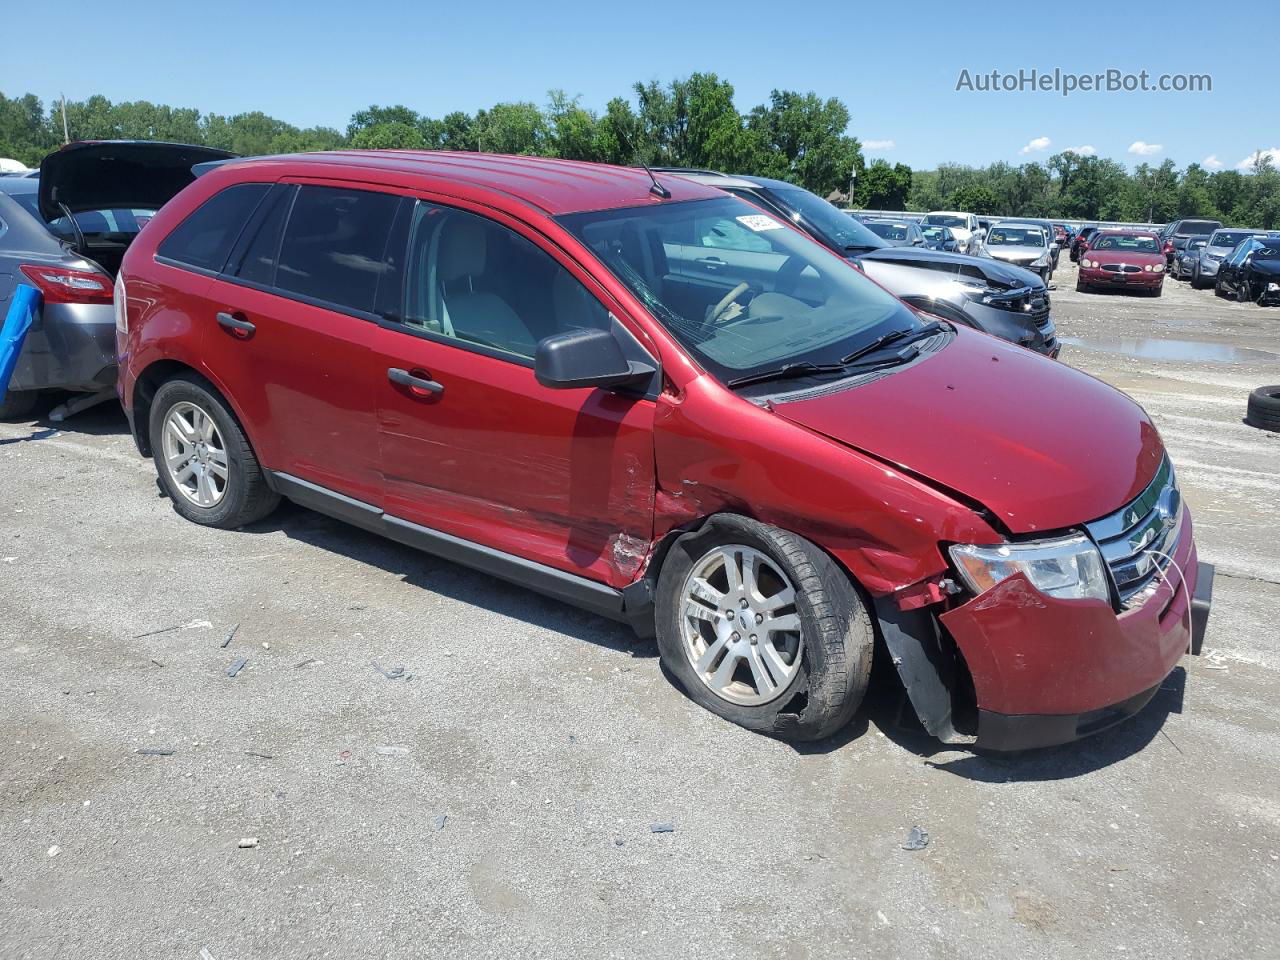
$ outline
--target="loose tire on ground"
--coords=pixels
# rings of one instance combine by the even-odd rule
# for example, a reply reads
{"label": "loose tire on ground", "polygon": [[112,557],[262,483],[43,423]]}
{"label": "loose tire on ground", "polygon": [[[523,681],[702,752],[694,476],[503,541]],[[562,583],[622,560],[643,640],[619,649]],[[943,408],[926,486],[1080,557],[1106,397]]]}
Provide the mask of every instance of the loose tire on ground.
{"label": "loose tire on ground", "polygon": [[[254,452],[236,418],[212,385],[198,375],[188,374],[167,381],[157,391],[151,406],[149,433],[160,484],[181,516],[198,524],[226,529],[242,526],[265,517],[278,506],[279,496],[269,488]],[[183,489],[191,476],[184,476],[185,466],[212,467],[223,465],[224,477],[212,477],[212,493],[203,504],[196,501],[197,491]],[[197,412],[203,414],[211,423],[202,442],[198,431],[185,435],[182,428],[172,427],[171,418],[176,415],[188,424],[199,420]],[[197,449],[203,442],[203,460]],[[166,431],[172,431],[167,444]]]}
{"label": "loose tire on ground", "polygon": [[35,409],[39,395],[38,391],[30,390],[11,390],[6,393],[4,400],[0,404],[0,420],[9,420],[25,417]]}
{"label": "loose tire on ground", "polygon": [[1280,433],[1280,385],[1258,387],[1250,394],[1247,405],[1246,422],[1261,429]]}
{"label": "loose tire on ground", "polygon": [[[871,668],[874,633],[870,617],[848,575],[821,549],[802,537],[744,517],[726,514],[712,517],[698,531],[682,536],[671,548],[660,572],[655,613],[659,650],[664,665],[694,702],[743,727],[787,740],[815,740],[834,733],[850,720],[863,699]],[[798,616],[798,645],[789,661],[784,646],[797,642],[792,634],[761,635],[782,657],[771,662],[796,671],[767,702],[745,704],[731,700],[732,689],[714,692],[714,677],[733,655],[746,657],[754,614],[732,590],[732,584],[713,571],[701,582],[694,576],[716,562],[717,551],[760,555],[771,585],[761,573],[757,594],[765,605],[786,591],[776,592],[775,572],[786,578],[794,589],[794,602],[781,605],[769,616]],[[733,687],[741,689],[737,700],[750,700],[750,691],[761,687],[753,678],[753,664],[740,658],[729,672]],[[723,643],[719,657],[711,648]],[[701,672],[694,660],[706,663]],[[740,640],[730,639],[740,630]]]}

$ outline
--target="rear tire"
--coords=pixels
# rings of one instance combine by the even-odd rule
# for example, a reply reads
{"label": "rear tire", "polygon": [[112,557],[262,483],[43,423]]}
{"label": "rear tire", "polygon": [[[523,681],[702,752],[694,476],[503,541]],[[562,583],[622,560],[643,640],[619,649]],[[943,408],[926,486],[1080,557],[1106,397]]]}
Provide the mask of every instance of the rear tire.
{"label": "rear tire", "polygon": [[[699,531],[682,536],[670,549],[659,576],[655,614],[659,650],[663,663],[693,701],[716,714],[749,729],[787,740],[815,740],[832,734],[847,723],[863,700],[871,668],[874,632],[869,615],[849,577],[823,550],[804,538],[744,517],[726,514],[712,517]],[[770,621],[797,625],[769,630]]]}
{"label": "rear tire", "polygon": [[4,400],[0,404],[0,420],[7,420],[23,418],[29,415],[36,407],[39,395],[39,391],[31,390],[11,390],[6,393]]}
{"label": "rear tire", "polygon": [[279,496],[270,489],[252,447],[231,410],[209,382],[196,375],[183,375],[165,382],[157,391],[151,406],[149,429],[151,448],[161,486],[181,516],[202,525],[226,529],[239,527],[267,516],[278,505]]}

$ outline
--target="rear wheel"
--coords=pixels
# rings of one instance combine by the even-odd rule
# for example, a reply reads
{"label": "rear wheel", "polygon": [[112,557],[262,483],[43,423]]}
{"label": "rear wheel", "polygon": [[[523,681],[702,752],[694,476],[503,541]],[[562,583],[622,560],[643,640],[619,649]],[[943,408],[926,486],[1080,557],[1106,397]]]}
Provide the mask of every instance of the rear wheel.
{"label": "rear wheel", "polygon": [[658,642],[663,662],[694,702],[745,728],[791,740],[812,740],[827,736],[846,724],[862,701],[871,668],[873,633],[870,618],[851,581],[826,553],[804,538],[744,517],[725,515],[712,517],[700,531],[682,537],[670,550],[659,577],[656,614]]}
{"label": "rear wheel", "polygon": [[152,403],[149,428],[152,449],[160,482],[180,516],[199,524],[231,529],[260,519],[274,510],[280,499],[269,487],[248,441],[230,409],[207,381],[193,375],[169,380],[159,388]]}
{"label": "rear wheel", "polygon": [[0,420],[18,419],[27,416],[35,409],[39,395],[38,391],[30,390],[10,390],[5,395],[3,402],[0,402]]}

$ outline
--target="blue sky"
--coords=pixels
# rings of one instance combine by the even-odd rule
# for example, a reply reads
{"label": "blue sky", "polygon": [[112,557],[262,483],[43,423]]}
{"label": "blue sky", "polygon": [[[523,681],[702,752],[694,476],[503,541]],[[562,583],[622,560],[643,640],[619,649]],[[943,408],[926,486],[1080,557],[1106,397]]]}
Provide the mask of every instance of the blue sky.
{"label": "blue sky", "polygon": [[[1043,159],[1063,147],[1087,147],[1130,164],[1172,157],[1180,166],[1212,158],[1229,169],[1259,149],[1280,148],[1273,93],[1254,101],[1255,78],[1274,61],[1275,24],[1218,16],[1210,5],[1166,3],[1011,3],[853,2],[673,4],[491,0],[469,3],[310,0],[305,6],[231,0],[184,5],[120,0],[115,4],[63,2],[56,29],[40,3],[16,3],[3,15],[9,37],[46,37],[48,42],[6,43],[0,66],[0,92],[78,99],[100,92],[114,101],[144,99],[227,114],[258,109],[300,126],[319,124],[343,128],[352,112],[371,103],[403,103],[432,116],[507,100],[545,101],[547,89],[559,86],[597,110],[637,80],[666,80],[702,69],[732,81],[742,111],[765,99],[775,86],[842,98],[852,112],[851,132],[864,142],[866,153],[924,168],[948,161],[975,164]],[[960,71],[1020,70],[1106,71],[1212,74],[1210,93],[957,93]]]}

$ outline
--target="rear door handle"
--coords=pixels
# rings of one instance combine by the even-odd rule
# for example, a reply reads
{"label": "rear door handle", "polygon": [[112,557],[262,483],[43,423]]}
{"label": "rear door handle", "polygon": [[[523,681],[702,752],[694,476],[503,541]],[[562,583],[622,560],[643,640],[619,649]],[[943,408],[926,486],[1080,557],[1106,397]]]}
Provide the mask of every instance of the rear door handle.
{"label": "rear door handle", "polygon": [[426,376],[418,376],[406,370],[399,368],[388,368],[387,373],[389,381],[395,384],[406,387],[415,396],[423,397],[441,395],[444,391],[444,386]]}
{"label": "rear door handle", "polygon": [[256,327],[253,323],[226,312],[221,312],[216,315],[217,323],[238,339],[248,339],[255,333]]}

